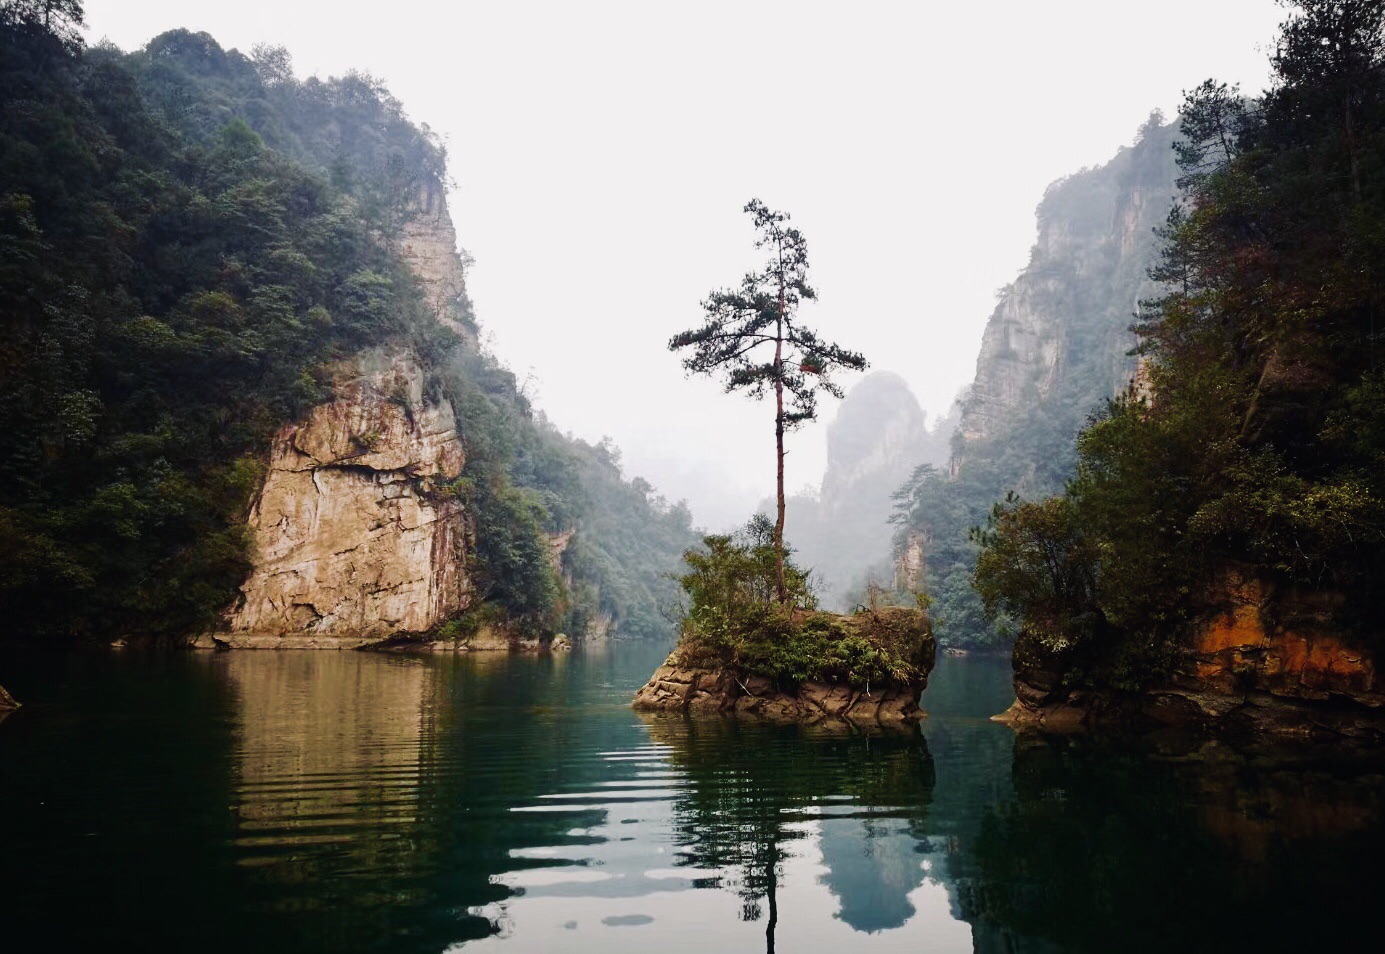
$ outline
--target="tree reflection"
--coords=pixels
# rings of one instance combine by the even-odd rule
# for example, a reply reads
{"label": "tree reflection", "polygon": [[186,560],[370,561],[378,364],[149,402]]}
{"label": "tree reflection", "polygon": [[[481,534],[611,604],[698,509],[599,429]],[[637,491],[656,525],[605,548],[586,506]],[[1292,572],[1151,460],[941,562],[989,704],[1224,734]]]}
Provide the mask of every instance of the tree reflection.
{"label": "tree reflection", "polygon": [[[791,843],[809,836],[813,820],[826,827],[852,825],[860,854],[871,856],[875,840],[903,830],[919,831],[925,821],[935,782],[933,763],[918,729],[868,734],[844,723],[812,726],[777,726],[742,721],[645,714],[653,741],[669,746],[668,760],[688,775],[673,810],[674,840],[680,854],[677,864],[718,871],[718,884],[738,894],[743,921],[766,917],[766,949],[773,952],[779,916],[778,893]],[[828,888],[842,900],[843,919],[860,929],[850,912],[870,912],[877,904],[908,907],[906,895],[924,879],[920,860],[913,858],[913,879],[881,879],[873,864],[851,865],[838,850],[835,860],[824,850]],[[892,892],[899,897],[880,898],[881,892]]]}
{"label": "tree reflection", "polygon": [[[1082,739],[1057,739],[1028,734],[1015,737],[1013,757],[1014,799],[990,808],[972,841],[948,859],[962,915],[974,925],[977,950],[1034,951],[1164,950],[1191,945],[1199,949],[1352,949],[1359,946],[1385,841],[1380,825],[1380,776],[1315,768],[1266,766],[1228,755],[1167,761],[1148,751]],[[1311,918],[1277,916],[1310,909],[1319,913]]]}

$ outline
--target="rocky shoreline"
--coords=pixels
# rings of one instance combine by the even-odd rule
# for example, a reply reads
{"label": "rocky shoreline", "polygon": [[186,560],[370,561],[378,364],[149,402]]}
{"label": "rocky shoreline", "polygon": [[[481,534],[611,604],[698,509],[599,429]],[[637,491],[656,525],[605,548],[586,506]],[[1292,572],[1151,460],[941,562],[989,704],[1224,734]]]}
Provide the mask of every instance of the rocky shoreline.
{"label": "rocky shoreline", "polygon": [[1070,686],[1066,675],[1081,662],[1070,656],[1046,652],[1021,636],[1013,653],[1015,704],[995,719],[1022,728],[1067,732],[1109,728],[1133,731],[1183,730],[1215,735],[1233,742],[1274,741],[1385,747],[1385,686],[1376,670],[1371,650],[1357,645],[1336,623],[1341,598],[1330,591],[1278,589],[1252,573],[1229,575],[1221,595],[1222,609],[1199,625],[1167,678],[1137,694]]}
{"label": "rocky shoreline", "polygon": [[861,723],[900,724],[918,720],[925,715],[917,702],[927,680],[915,685],[854,688],[843,683],[803,682],[793,692],[782,690],[764,676],[738,676],[729,670],[684,667],[672,656],[669,661],[657,669],[647,684],[638,691],[632,706],[639,711],[671,711],[719,713],[751,716],[783,722],[814,722],[825,719],[838,719]]}
{"label": "rocky shoreline", "polygon": [[[901,725],[919,720],[925,714],[917,703],[935,663],[936,645],[927,615],[922,610],[900,607],[861,610],[849,616],[802,609],[778,621],[791,628],[755,630],[741,634],[740,643],[720,644],[685,632],[679,644],[636,694],[631,707],[644,712],[714,713],[749,716],[772,721],[810,723],[836,719],[856,724]],[[817,678],[773,678],[777,666],[781,677],[786,667],[776,655],[787,651],[800,654],[791,671],[817,673]],[[818,642],[788,647],[807,633],[816,634]],[[872,683],[865,673],[881,674],[882,661],[889,678]],[[876,668],[852,668],[868,659]]]}
{"label": "rocky shoreline", "polygon": [[385,652],[406,654],[495,652],[531,654],[566,651],[572,649],[572,641],[562,633],[550,639],[514,635],[484,627],[479,633],[464,637],[441,637],[431,634],[401,634],[385,638],[369,637],[318,636],[307,634],[262,635],[225,633],[205,634],[189,644],[192,649],[222,651],[238,650],[267,651],[308,650]]}

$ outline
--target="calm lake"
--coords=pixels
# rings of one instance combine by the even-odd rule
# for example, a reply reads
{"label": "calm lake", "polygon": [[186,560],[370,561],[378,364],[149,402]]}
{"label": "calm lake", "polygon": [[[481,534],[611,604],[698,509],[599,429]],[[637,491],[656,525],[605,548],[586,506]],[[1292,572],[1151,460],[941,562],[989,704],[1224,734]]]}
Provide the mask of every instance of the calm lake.
{"label": "calm lake", "polygon": [[1012,700],[1006,660],[942,658],[922,703],[931,714],[918,732],[879,736],[635,715],[627,702],[664,654],[656,647],[622,644],[552,657],[405,658],[345,652],[0,655],[0,677],[26,707],[0,723],[0,938],[8,950],[531,952],[1182,951],[1378,949],[1384,839],[1381,777],[1351,763],[1279,770],[1232,757],[1189,762],[1091,742],[1038,742],[986,720]]}

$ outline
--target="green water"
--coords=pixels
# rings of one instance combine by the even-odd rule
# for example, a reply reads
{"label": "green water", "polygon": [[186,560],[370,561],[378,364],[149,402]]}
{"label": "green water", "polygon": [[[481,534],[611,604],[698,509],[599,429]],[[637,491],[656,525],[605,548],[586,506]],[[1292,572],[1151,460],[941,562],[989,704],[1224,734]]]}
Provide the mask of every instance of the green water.
{"label": "green water", "polygon": [[1193,762],[1158,758],[1110,745],[1034,742],[985,719],[1009,703],[1008,668],[1002,660],[944,658],[923,701],[931,716],[918,733],[878,737],[634,715],[626,703],[663,654],[653,647],[625,646],[550,658],[394,658],[354,653],[0,656],[0,677],[27,706],[0,724],[0,942],[13,951],[644,951],[1098,951],[1377,950],[1385,841],[1380,778],[1351,763],[1294,770],[1261,768],[1239,759]]}

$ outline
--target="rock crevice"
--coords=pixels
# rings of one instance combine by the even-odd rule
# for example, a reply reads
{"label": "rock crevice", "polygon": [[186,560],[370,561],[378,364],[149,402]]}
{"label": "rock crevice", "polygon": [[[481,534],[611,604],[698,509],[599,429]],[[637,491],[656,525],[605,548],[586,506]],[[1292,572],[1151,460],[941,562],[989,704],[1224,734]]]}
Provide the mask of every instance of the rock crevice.
{"label": "rock crevice", "polygon": [[449,403],[425,396],[423,371],[411,355],[370,353],[359,357],[350,376],[338,383],[335,399],[281,430],[273,442],[266,478],[248,519],[255,546],[255,566],[215,638],[224,645],[260,647],[288,637],[287,645],[322,645],[324,640],[337,640],[343,648],[383,639],[398,632],[425,632],[467,606],[472,592],[465,572],[470,530],[465,510],[446,485],[460,475],[465,456]]}

